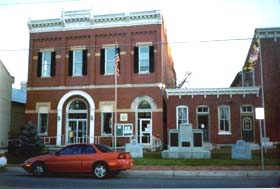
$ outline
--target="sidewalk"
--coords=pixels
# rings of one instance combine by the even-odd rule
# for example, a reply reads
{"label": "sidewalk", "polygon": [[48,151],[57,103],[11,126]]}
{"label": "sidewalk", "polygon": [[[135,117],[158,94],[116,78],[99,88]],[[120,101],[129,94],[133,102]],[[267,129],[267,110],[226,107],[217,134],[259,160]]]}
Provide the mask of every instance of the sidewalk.
{"label": "sidewalk", "polygon": [[263,171],[260,166],[225,166],[227,167],[221,166],[134,166],[134,168],[130,170],[125,171],[121,174],[132,176],[145,176],[149,175],[158,176],[181,177],[188,176],[192,177],[203,176],[230,176],[258,176],[262,177],[267,176],[275,176],[280,177],[280,166],[265,166]]}
{"label": "sidewalk", "polygon": [[[142,166],[136,165],[131,169],[126,171],[122,171],[121,174],[123,176],[139,177],[144,176],[155,176],[178,177],[234,177],[251,177],[249,176],[256,177],[268,177],[272,176],[280,178],[280,166],[265,166],[262,172],[261,167],[257,166]],[[22,169],[19,164],[9,164],[6,168],[17,169]]]}

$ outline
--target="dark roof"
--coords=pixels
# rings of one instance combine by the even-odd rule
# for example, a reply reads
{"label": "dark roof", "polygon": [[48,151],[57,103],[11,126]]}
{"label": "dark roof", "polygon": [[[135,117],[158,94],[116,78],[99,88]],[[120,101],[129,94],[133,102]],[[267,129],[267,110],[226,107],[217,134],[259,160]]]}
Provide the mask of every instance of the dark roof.
{"label": "dark roof", "polygon": [[26,90],[12,88],[12,97],[11,101],[14,102],[23,103],[21,104],[26,104]]}

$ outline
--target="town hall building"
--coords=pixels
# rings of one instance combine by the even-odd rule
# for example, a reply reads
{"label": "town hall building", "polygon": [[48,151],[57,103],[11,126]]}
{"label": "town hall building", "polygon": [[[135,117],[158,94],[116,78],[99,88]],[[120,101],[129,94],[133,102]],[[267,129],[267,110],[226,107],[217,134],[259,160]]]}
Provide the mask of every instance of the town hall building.
{"label": "town hall building", "polygon": [[[228,88],[220,88],[180,89],[176,88],[176,75],[170,50],[163,18],[160,11],[152,11],[99,15],[94,15],[88,10],[80,11],[65,11],[60,18],[41,20],[30,20],[28,24],[30,32],[30,46],[27,91],[26,122],[31,122],[37,125],[38,134],[46,144],[63,145],[74,143],[101,143],[117,147],[121,147],[133,137],[147,149],[166,147],[172,142],[168,134],[169,129],[179,128],[181,124],[191,123],[193,128],[203,130],[203,140],[213,146],[230,145],[241,139],[254,144],[259,142],[258,122],[255,118],[255,108],[265,106],[265,123],[266,139],[276,143],[280,141],[279,128],[279,98],[275,98],[280,91],[279,80],[279,43],[280,29],[257,29],[243,69],[234,79],[232,85]],[[248,63],[257,38],[263,45],[253,65]],[[120,60],[116,65],[116,54]]]}

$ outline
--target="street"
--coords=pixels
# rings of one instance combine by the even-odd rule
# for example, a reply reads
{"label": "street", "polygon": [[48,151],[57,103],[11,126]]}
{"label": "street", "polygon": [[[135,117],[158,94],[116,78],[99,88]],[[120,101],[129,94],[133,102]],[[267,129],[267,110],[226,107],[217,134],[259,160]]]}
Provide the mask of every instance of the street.
{"label": "street", "polygon": [[30,175],[20,168],[16,167],[9,167],[6,172],[0,174],[0,188],[50,188],[54,189],[57,188],[61,189],[66,188],[257,188],[280,187],[280,177],[182,177],[160,176],[149,175],[139,176],[131,175],[129,171],[122,173],[117,177],[103,180],[98,180],[86,175],[77,175],[73,176],[67,175],[62,175],[37,178]]}

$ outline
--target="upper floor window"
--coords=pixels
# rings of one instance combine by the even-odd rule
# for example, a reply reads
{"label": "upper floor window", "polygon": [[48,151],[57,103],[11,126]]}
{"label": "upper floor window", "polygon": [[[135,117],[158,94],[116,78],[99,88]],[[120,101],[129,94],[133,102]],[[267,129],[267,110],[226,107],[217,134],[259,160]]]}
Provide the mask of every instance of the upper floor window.
{"label": "upper floor window", "polygon": [[197,109],[197,113],[200,114],[208,114],[209,113],[209,109],[208,106],[198,106]]}
{"label": "upper floor window", "polygon": [[176,120],[177,126],[176,124],[177,128],[179,128],[181,124],[184,124],[189,123],[188,118],[188,107],[186,106],[177,106],[176,111],[176,118],[177,122]]}
{"label": "upper floor window", "polygon": [[48,77],[55,76],[55,52],[51,51],[43,51],[38,53],[38,58],[37,75],[39,77]]}
{"label": "upper floor window", "polygon": [[69,68],[68,73],[69,76],[78,76],[87,75],[87,50],[77,49],[78,50],[73,50],[69,51],[69,59],[68,63]]}
{"label": "upper floor window", "polygon": [[134,73],[145,74],[154,72],[154,47],[152,46],[143,46],[145,45],[141,46],[134,47]]}
{"label": "upper floor window", "polygon": [[[120,52],[120,49],[118,48],[112,47],[108,47],[106,48],[102,48],[101,51],[101,64],[100,71],[102,75],[114,75],[115,71],[115,58],[116,54]],[[118,66],[120,66],[119,63]]]}
{"label": "upper floor window", "polygon": [[219,128],[219,134],[231,134],[230,131],[231,133],[230,117],[230,107],[228,106],[220,106],[218,109]]}
{"label": "upper floor window", "polygon": [[245,105],[241,106],[241,113],[253,113],[253,106],[249,105]]}

